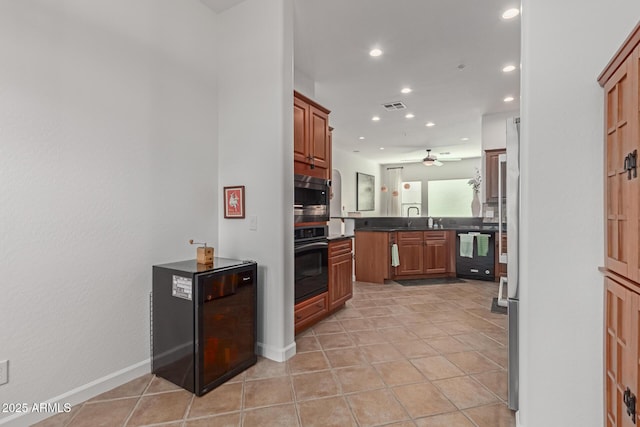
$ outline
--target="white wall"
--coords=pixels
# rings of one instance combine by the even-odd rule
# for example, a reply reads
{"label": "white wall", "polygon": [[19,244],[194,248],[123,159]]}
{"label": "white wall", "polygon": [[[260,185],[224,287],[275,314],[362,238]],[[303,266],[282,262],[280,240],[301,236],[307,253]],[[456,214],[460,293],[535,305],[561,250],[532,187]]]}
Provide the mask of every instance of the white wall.
{"label": "white wall", "polygon": [[[266,357],[282,362],[295,353],[293,311],[294,305],[293,282],[293,64],[293,8],[291,0],[248,0],[220,15],[220,63],[225,64],[219,74],[219,133],[220,151],[219,186],[246,185],[246,219],[224,219],[222,210],[219,215],[220,244],[217,251],[221,256],[256,260],[259,266],[258,317],[258,344],[260,353]],[[248,230],[251,216],[257,217],[257,231]]]}
{"label": "white wall", "polygon": [[520,330],[520,425],[528,427],[603,426],[603,280],[597,269],[603,262],[603,92],[596,81],[598,75],[637,22],[640,11],[638,0],[593,1],[524,0],[522,18],[522,122],[521,163],[522,197],[520,268],[521,325]]}
{"label": "white wall", "polygon": [[482,116],[482,139],[481,143],[482,147],[482,151],[486,150],[495,149],[506,148],[506,120],[520,115],[518,110],[509,112],[490,114],[486,114]]}
{"label": "white wall", "polygon": [[336,148],[334,143],[332,154],[332,163],[333,169],[337,169],[341,173],[342,185],[342,213],[346,216],[348,212],[355,212],[357,205],[356,173],[359,172],[375,176],[375,207],[374,211],[362,211],[362,216],[376,216],[380,215],[381,202],[380,191],[382,184],[380,173],[380,165],[374,161],[368,160],[350,152]]}
{"label": "white wall", "polygon": [[[409,163],[389,164],[381,165],[380,170],[381,175],[384,176],[388,167],[402,167],[402,177],[403,181],[422,181],[422,207],[420,210],[420,216],[428,216],[428,180],[443,180],[467,178],[472,178],[475,174],[476,167],[480,170],[480,157],[462,160],[455,162],[444,162],[443,166],[438,167],[434,166],[427,167],[421,163]],[[382,209],[383,214],[385,209]],[[469,190],[471,193],[471,186]]]}
{"label": "white wall", "polygon": [[315,83],[313,79],[305,73],[298,69],[294,67],[294,88],[295,90],[313,100],[315,96]]}
{"label": "white wall", "polygon": [[[134,2],[123,0],[104,1],[62,0],[53,2],[8,0],[0,2],[0,123],[0,267],[3,291],[0,301],[0,359],[10,359],[10,384],[0,386],[0,402],[43,402],[68,392],[64,402],[75,403],[149,370],[149,298],[152,264],[194,257],[194,249],[186,243],[191,237],[217,244],[216,220],[218,207],[216,109],[215,15],[198,1],[141,0]],[[0,424],[8,423],[7,413],[0,413]],[[13,423],[22,425],[35,419],[27,417]]]}

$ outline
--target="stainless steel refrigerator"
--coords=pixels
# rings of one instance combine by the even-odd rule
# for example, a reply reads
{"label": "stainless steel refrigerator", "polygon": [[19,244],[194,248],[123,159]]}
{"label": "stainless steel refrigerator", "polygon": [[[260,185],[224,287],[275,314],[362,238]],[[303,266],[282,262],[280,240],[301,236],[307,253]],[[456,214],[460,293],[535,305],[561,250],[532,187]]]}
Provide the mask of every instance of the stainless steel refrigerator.
{"label": "stainless steel refrigerator", "polygon": [[[500,194],[503,187],[502,181],[506,182],[506,201],[503,208],[503,202],[499,203],[499,252],[500,262],[507,264],[508,353],[508,407],[513,410],[518,410],[519,364],[518,318],[519,298],[518,285],[519,281],[518,274],[518,233],[520,198],[520,189],[519,170],[520,118],[507,119],[506,128],[506,155],[500,155],[499,162],[499,183],[498,187]],[[508,241],[507,248],[502,247],[502,234],[504,230],[502,226],[505,222]],[[501,193],[498,200],[502,200]]]}

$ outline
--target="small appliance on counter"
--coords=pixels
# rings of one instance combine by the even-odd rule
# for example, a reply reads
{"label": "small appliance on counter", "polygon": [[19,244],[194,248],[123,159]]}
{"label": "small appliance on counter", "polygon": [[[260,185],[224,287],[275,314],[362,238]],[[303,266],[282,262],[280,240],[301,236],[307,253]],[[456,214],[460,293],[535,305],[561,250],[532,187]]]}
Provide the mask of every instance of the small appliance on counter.
{"label": "small appliance on counter", "polygon": [[256,363],[257,266],[256,262],[214,257],[211,266],[191,260],[153,266],[152,319],[152,372],[199,396],[213,389]]}
{"label": "small appliance on counter", "polygon": [[214,256],[214,251],[213,247],[207,247],[206,241],[202,243],[196,242],[192,239],[190,239],[189,242],[191,245],[196,244],[202,244],[203,246],[197,248],[197,255],[196,259],[198,264],[212,264]]}

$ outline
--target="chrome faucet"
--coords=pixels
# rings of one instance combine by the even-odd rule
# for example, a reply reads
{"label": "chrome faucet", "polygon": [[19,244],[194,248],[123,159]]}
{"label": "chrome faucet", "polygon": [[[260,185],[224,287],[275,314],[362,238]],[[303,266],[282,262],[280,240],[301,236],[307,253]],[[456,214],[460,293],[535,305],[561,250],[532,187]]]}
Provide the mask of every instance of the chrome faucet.
{"label": "chrome faucet", "polygon": [[410,210],[412,209],[416,209],[417,213],[417,216],[421,215],[420,214],[419,208],[416,206],[410,206],[409,208],[408,206],[407,213],[407,217],[411,216],[410,215]]}

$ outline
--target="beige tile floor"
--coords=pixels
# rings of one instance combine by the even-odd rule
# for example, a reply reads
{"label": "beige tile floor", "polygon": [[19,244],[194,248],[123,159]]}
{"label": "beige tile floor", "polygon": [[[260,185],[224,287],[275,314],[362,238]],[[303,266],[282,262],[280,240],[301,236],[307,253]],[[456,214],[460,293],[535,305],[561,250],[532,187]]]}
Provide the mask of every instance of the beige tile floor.
{"label": "beige tile floor", "polygon": [[468,281],[461,284],[404,287],[397,284],[354,283],[354,295],[344,309],[296,337],[298,354],[283,364],[260,358],[256,365],[204,396],[199,398],[154,375],[146,375],[74,407],[70,413],[55,416],[35,425],[40,427],[119,426],[160,426],[183,427],[222,426],[265,427],[310,426],[477,427],[515,427],[514,414],[506,407],[507,389],[506,315],[490,313],[491,298],[497,294],[497,283]]}

